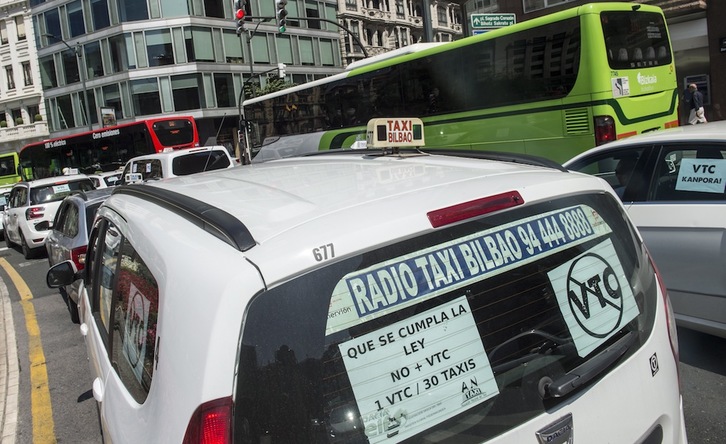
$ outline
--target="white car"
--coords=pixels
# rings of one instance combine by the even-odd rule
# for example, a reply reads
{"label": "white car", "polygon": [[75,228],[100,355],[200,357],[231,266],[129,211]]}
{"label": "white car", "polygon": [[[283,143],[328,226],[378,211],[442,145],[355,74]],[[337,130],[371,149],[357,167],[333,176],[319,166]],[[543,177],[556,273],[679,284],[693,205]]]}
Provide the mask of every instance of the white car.
{"label": "white car", "polygon": [[[648,253],[612,190],[599,179],[538,163],[527,164],[433,154],[400,148],[380,150],[369,141],[368,149],[281,160],[118,188],[99,208],[90,239],[81,292],[81,328],[87,347],[105,442],[119,442],[380,443],[417,442],[540,443],[687,443],[678,378],[678,345],[667,293]],[[64,285],[79,277],[71,260],[51,267],[46,278],[50,287]],[[406,119],[395,119],[398,130],[368,130],[386,140],[411,140],[417,133]]]}
{"label": "white car", "polygon": [[20,246],[26,259],[33,257],[37,251],[44,251],[44,244],[57,210],[62,200],[74,191],[88,191],[94,189],[94,185],[87,176],[80,174],[53,177],[18,183],[13,186],[8,197],[8,202],[3,217],[4,221],[3,226],[5,240],[8,247],[15,244]]}
{"label": "white car", "polygon": [[128,184],[180,176],[184,176],[201,172],[229,168],[238,165],[225,146],[206,146],[202,147],[173,150],[168,150],[164,152],[140,156],[130,159],[126,164],[122,172],[120,184]]}
{"label": "white car", "polygon": [[97,189],[112,187],[120,184],[122,176],[122,169],[93,174],[88,174],[88,177],[92,180],[94,184]]}
{"label": "white car", "polygon": [[[564,164],[569,169],[596,175],[611,184],[621,197],[629,216],[637,226],[663,277],[672,301],[678,325],[726,338],[726,161],[726,120],[703,125],[687,126],[638,135],[597,147],[575,157]],[[616,172],[622,172],[621,182],[617,181]]]}
{"label": "white car", "polygon": [[12,186],[11,184],[6,186],[0,186],[0,232],[4,237],[4,232],[2,231],[3,227],[4,219],[4,213]]}

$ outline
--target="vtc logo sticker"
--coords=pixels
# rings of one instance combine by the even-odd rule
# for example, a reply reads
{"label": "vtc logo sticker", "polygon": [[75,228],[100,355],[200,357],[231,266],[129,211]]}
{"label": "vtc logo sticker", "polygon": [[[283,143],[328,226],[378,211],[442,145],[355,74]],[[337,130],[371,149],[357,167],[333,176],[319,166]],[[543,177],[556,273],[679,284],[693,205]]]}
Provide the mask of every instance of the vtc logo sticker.
{"label": "vtc logo sticker", "polygon": [[588,335],[598,338],[604,338],[616,330],[620,324],[623,314],[623,305],[622,288],[613,267],[601,256],[590,252],[575,260],[568,271],[567,282],[567,298],[572,314],[579,325]]}

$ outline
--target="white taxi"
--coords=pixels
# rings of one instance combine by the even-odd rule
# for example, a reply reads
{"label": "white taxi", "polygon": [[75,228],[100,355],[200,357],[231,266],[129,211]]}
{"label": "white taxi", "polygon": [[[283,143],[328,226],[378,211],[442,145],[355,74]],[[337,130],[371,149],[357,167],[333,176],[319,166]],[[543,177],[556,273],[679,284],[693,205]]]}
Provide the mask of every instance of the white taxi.
{"label": "white taxi", "polygon": [[[87,346],[104,435],[107,442],[202,443],[396,443],[400,442],[501,443],[686,443],[678,374],[678,346],[668,295],[642,241],[612,189],[602,180],[522,157],[516,162],[466,158],[457,152],[426,153],[419,119],[384,119],[369,125],[367,149],[288,159],[117,188],[100,208],[91,236],[81,292],[81,330]],[[71,261],[51,267],[47,277],[49,286],[65,285],[77,276]]]}
{"label": "white taxi", "polygon": [[129,160],[124,167],[119,180],[116,184],[128,184],[151,180],[156,180],[173,177],[184,176],[201,172],[233,167],[238,165],[225,146],[206,146],[186,149],[165,149],[164,152],[138,156]]}

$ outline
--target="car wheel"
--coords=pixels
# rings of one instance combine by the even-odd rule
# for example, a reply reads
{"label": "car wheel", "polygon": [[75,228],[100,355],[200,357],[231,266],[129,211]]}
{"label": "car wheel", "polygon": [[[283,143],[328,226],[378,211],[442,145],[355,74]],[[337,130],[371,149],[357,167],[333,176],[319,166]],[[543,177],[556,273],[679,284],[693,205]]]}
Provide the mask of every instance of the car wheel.
{"label": "car wheel", "polygon": [[78,305],[64,290],[62,290],[69,310],[71,321],[75,324],[80,324],[80,319]]}
{"label": "car wheel", "polygon": [[21,233],[20,239],[22,251],[25,258],[26,259],[31,259],[34,255],[34,251],[28,246],[26,241]]}

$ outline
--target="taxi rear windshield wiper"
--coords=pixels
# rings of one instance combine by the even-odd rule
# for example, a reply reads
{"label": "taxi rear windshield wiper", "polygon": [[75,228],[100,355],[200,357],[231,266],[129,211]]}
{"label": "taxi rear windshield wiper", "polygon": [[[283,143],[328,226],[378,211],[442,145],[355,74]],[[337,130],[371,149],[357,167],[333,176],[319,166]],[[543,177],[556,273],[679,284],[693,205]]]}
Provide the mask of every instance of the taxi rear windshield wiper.
{"label": "taxi rear windshield wiper", "polygon": [[516,358],[507,360],[499,364],[493,366],[494,373],[499,374],[510,370],[521,365],[542,357],[555,355],[562,356],[577,356],[577,350],[572,340],[568,337],[559,337],[541,330],[534,329],[519,334],[509,339],[493,349],[489,356],[490,361],[493,363],[497,362],[496,356],[507,350],[511,351],[512,344],[531,337],[534,342],[529,349],[529,353],[523,355]]}
{"label": "taxi rear windshield wiper", "polygon": [[563,397],[594,379],[626,353],[629,348],[634,342],[636,338],[635,332],[631,331],[601,352],[591,358],[586,362],[565,374],[544,387],[544,398],[558,398]]}

